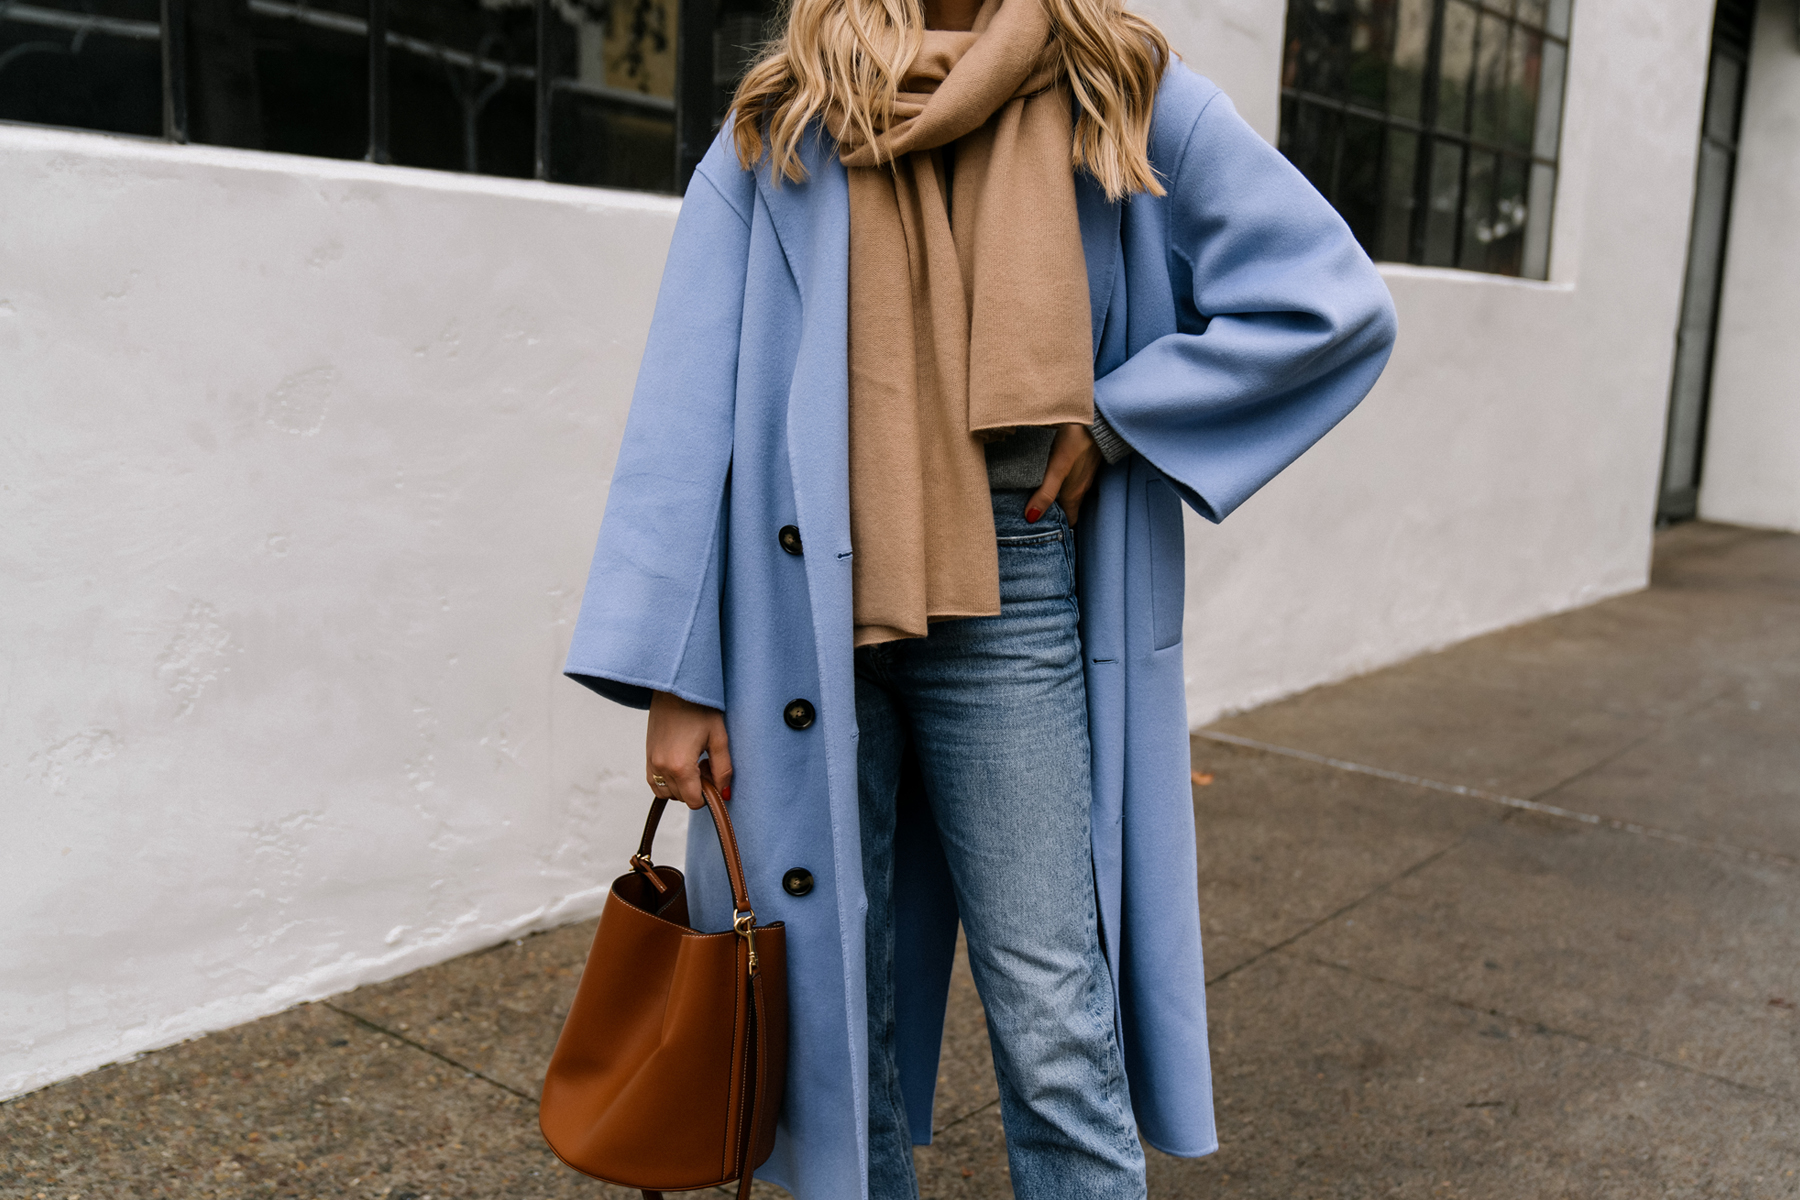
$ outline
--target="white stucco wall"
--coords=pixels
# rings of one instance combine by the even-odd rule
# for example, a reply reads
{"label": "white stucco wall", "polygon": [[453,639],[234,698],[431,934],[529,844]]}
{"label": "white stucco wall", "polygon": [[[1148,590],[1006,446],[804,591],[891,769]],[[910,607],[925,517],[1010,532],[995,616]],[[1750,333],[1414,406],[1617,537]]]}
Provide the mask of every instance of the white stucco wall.
{"label": "white stucco wall", "polygon": [[1752,57],[1735,188],[1700,500],[1701,515],[1712,520],[1800,531],[1800,35],[1793,0],[1766,0],[1761,6]]}
{"label": "white stucco wall", "polygon": [[594,911],[642,821],[641,718],[558,678],[675,209],[673,200],[0,126],[0,663],[0,1095]]}
{"label": "white stucco wall", "polygon": [[[676,205],[652,198],[0,126],[0,523],[0,613],[6,674],[0,693],[0,1013],[0,1095],[593,911],[641,819],[641,720],[557,678]],[[1579,0],[1553,279],[1548,285],[1391,267],[1404,334],[1387,379],[1345,426],[1221,528],[1193,524],[1187,650],[1195,721],[1644,582],[1709,15],[1688,0]],[[1192,63],[1225,85],[1266,137],[1275,131],[1281,0],[1160,0],[1156,12]]]}
{"label": "white stucco wall", "polygon": [[1178,54],[1192,67],[1208,77],[1229,95],[1238,111],[1256,131],[1273,144],[1277,140],[1285,0],[1142,0],[1132,5],[1156,21]]}

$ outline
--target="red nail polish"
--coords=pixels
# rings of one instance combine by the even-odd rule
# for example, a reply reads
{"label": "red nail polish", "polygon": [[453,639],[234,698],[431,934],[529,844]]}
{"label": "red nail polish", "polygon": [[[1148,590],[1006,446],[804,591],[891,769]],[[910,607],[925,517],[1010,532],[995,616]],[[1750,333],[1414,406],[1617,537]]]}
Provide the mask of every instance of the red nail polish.
{"label": "red nail polish", "polygon": [[731,799],[731,787],[728,785],[722,789],[721,795],[723,800],[728,801]]}
{"label": "red nail polish", "polygon": [[1042,508],[1031,507],[1026,510],[1025,516],[1029,523],[1035,523],[1042,515]]}

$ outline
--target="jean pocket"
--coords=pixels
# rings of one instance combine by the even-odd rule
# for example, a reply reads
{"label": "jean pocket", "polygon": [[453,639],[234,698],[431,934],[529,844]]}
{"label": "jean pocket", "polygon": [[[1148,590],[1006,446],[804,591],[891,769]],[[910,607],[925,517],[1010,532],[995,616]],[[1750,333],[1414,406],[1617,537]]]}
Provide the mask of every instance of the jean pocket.
{"label": "jean pocket", "polygon": [[1062,541],[1064,532],[1058,527],[1044,531],[1021,535],[997,537],[997,544],[1002,547],[1030,546]]}
{"label": "jean pocket", "polygon": [[998,537],[998,565],[1002,606],[1063,599],[1070,595],[1072,586],[1067,549],[1071,540],[1067,528],[1051,528],[1039,532]]}

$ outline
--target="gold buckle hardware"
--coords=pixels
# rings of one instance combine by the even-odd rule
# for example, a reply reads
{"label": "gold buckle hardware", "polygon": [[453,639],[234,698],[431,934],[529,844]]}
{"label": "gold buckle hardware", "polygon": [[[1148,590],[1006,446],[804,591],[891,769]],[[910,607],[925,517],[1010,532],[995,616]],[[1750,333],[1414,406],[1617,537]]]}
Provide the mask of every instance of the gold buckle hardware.
{"label": "gold buckle hardware", "polygon": [[755,916],[752,910],[738,911],[734,917],[733,927],[735,932],[746,940],[748,951],[748,972],[750,977],[756,977],[758,970],[758,958],[756,950],[755,929]]}
{"label": "gold buckle hardware", "polygon": [[634,853],[629,860],[631,866],[648,879],[659,895],[667,892],[668,886],[662,881],[649,857],[641,853]]}

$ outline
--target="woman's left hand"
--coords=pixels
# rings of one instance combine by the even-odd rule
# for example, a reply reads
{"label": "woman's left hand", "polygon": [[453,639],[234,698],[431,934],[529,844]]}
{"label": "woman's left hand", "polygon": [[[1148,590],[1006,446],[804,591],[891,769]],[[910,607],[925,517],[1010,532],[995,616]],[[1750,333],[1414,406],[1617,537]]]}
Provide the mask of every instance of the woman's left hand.
{"label": "woman's left hand", "polygon": [[1060,502],[1070,524],[1075,524],[1082,501],[1092,484],[1104,459],[1087,426],[1071,422],[1058,428],[1042,483],[1028,501],[1025,515],[1028,521],[1035,522],[1054,500]]}

